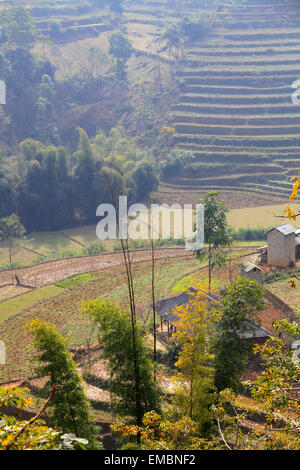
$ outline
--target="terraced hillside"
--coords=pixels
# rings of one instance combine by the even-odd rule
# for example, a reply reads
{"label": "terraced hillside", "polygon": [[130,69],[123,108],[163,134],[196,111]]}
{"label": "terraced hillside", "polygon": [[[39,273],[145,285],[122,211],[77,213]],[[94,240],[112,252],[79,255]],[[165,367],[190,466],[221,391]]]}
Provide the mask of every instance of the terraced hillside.
{"label": "terraced hillside", "polygon": [[[285,196],[290,190],[289,178],[300,166],[300,105],[294,105],[291,99],[293,82],[300,77],[300,4],[298,0],[237,0],[231,4],[230,0],[222,0],[217,15],[216,24],[209,35],[198,42],[185,44],[183,57],[177,61],[177,76],[180,83],[181,94],[170,117],[170,123],[176,128],[175,143],[179,148],[191,150],[196,157],[186,170],[164,182],[163,187],[172,190],[190,191],[237,188],[245,193],[266,193]],[[64,0],[49,0],[46,4],[36,0],[27,2],[39,31],[46,34],[54,21],[59,21],[62,35],[54,39],[63,44],[44,44],[40,46],[57,67],[57,79],[83,65],[87,67],[87,50],[95,45],[107,52],[108,44],[107,37],[115,28],[127,31],[136,51],[157,58],[169,59],[167,47],[161,38],[168,27],[179,22],[187,14],[193,14],[197,9],[196,2],[163,0],[124,0],[124,13],[115,23],[107,7],[98,8],[95,3]],[[142,69],[148,74],[156,69],[157,61],[145,64],[134,63],[134,71],[138,76]],[[16,0],[1,0],[0,7],[7,7],[16,4]]]}
{"label": "terraced hillside", "polygon": [[190,168],[167,181],[171,186],[195,188],[199,186],[204,189],[238,187],[242,190],[259,192],[267,191],[285,195],[290,189],[289,178],[300,166],[300,105],[292,104],[292,83],[300,77],[300,2],[295,0],[246,0],[237,2],[233,5],[223,3],[217,14],[217,25],[203,41],[188,45],[176,73],[181,81],[181,95],[173,110],[172,121],[176,131],[175,142],[178,147],[192,151],[196,158]]}

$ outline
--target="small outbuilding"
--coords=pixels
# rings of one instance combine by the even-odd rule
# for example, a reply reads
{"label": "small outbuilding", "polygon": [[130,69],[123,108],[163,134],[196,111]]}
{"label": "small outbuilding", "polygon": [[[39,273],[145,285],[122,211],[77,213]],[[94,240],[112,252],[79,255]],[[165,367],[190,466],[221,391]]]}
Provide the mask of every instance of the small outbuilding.
{"label": "small outbuilding", "polygon": [[[168,334],[170,337],[175,330],[176,332],[176,323],[178,320],[178,316],[172,311],[177,307],[188,304],[191,298],[191,294],[198,291],[194,288],[189,288],[188,290],[175,297],[174,297],[157,302],[156,306],[156,310],[161,319],[161,328],[163,324],[167,324],[168,330]],[[255,344],[263,344],[271,335],[268,331],[263,328],[252,321],[248,319],[247,326],[247,330],[240,335],[241,338],[248,342]],[[204,293],[208,300],[208,304],[207,308],[209,309],[216,305],[220,300],[220,298],[214,295],[204,292]]]}
{"label": "small outbuilding", "polygon": [[[180,294],[180,295],[163,300],[156,303],[156,310],[159,315],[161,319],[161,329],[165,323],[168,329],[168,334],[171,335],[176,329],[176,323],[178,320],[178,316],[173,311],[178,307],[187,305],[191,299],[191,295],[197,293],[197,290],[192,287],[185,291]],[[208,305],[215,303],[219,300],[219,298],[211,294],[204,292],[209,301]]]}
{"label": "small outbuilding", "polygon": [[262,269],[255,265],[250,262],[245,261],[240,265],[241,271],[241,275],[242,277],[246,277],[250,279],[256,280],[258,283],[263,284],[263,273]]}

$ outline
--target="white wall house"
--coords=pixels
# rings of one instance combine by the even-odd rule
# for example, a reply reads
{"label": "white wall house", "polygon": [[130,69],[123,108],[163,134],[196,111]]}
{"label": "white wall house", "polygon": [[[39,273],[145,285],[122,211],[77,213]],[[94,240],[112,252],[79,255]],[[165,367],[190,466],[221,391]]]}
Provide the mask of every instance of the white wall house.
{"label": "white wall house", "polygon": [[295,235],[295,228],[288,224],[271,229],[267,233],[268,249],[267,251],[268,257],[267,261],[269,265],[281,267],[287,267],[291,266],[296,262]]}

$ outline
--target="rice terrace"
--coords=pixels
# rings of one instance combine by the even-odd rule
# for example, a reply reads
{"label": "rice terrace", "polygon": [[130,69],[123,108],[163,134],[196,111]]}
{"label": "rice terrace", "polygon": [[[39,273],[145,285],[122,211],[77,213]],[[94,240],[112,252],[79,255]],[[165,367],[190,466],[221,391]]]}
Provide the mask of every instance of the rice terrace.
{"label": "rice terrace", "polygon": [[[146,465],[150,451],[154,462],[189,463],[190,456],[198,464],[203,455],[232,455],[232,451],[300,450],[299,386],[300,372],[300,2],[291,0],[0,0],[0,450],[83,451],[97,450],[104,464]],[[124,199],[127,203],[125,218],[120,216]],[[194,244],[199,234],[204,237],[201,246]],[[184,232],[188,220],[192,233]]]}

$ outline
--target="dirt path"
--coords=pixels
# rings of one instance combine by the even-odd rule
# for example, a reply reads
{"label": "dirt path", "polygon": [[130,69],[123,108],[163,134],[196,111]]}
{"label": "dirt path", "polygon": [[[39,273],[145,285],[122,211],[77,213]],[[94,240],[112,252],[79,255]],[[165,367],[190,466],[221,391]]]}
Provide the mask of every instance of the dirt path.
{"label": "dirt path", "polygon": [[[34,287],[41,287],[48,284],[64,280],[78,274],[101,270],[122,264],[124,261],[123,254],[117,252],[85,257],[58,260],[42,263],[28,267],[12,270],[8,270],[0,272],[0,287],[16,283],[15,274],[18,277],[22,285]],[[155,257],[158,259],[169,257],[184,257],[191,256],[191,252],[186,251],[184,248],[173,248],[171,249],[161,249],[155,251]],[[151,250],[139,250],[131,252],[132,262],[146,261],[151,259]]]}

